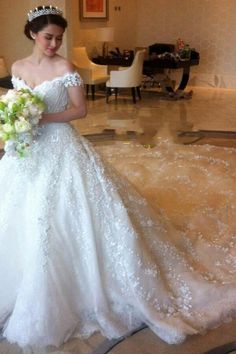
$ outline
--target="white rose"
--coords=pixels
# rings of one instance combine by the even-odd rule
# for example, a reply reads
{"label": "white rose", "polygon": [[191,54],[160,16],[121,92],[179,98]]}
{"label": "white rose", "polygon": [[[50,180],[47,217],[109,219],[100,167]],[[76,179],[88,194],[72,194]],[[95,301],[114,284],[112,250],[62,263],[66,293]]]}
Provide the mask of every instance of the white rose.
{"label": "white rose", "polygon": [[10,90],[3,96],[8,100],[16,100],[16,98],[17,94],[15,90]]}
{"label": "white rose", "polygon": [[30,114],[33,115],[37,115],[39,111],[39,109],[35,106],[31,105],[29,108]]}
{"label": "white rose", "polygon": [[21,113],[23,117],[28,117],[29,115],[29,110],[26,108],[24,108]]}
{"label": "white rose", "polygon": [[1,96],[1,101],[8,105],[8,107],[12,105],[13,103],[17,102],[18,99],[17,94],[15,90],[9,90],[6,94]]}
{"label": "white rose", "polygon": [[19,119],[21,120],[15,122],[15,129],[17,133],[21,133],[26,132],[31,130],[31,126],[30,123],[23,119]]}
{"label": "white rose", "polygon": [[14,126],[8,123],[6,123],[2,125],[2,127],[3,131],[7,133],[11,133],[14,132]]}
{"label": "white rose", "polygon": [[6,95],[2,95],[1,97],[1,101],[6,104],[8,103],[8,99],[7,99]]}
{"label": "white rose", "polygon": [[30,99],[30,95],[26,92],[23,93],[22,94],[21,92],[20,97],[25,99],[29,101]]}

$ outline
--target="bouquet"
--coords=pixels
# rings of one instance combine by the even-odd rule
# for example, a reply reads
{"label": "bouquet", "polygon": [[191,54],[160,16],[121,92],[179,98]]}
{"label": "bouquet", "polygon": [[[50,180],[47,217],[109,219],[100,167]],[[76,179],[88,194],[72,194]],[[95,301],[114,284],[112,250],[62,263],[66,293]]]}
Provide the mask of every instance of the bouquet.
{"label": "bouquet", "polygon": [[5,142],[4,150],[14,156],[24,157],[34,138],[37,133],[38,124],[44,110],[44,104],[41,98],[27,89],[22,89],[20,90],[10,90],[4,95],[0,96],[0,139]]}

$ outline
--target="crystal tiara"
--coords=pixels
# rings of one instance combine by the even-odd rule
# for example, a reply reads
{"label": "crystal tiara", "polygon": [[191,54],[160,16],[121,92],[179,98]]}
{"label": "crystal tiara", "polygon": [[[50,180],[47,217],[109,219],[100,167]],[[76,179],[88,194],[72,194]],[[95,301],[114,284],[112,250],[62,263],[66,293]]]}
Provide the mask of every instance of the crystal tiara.
{"label": "crystal tiara", "polygon": [[42,6],[42,9],[38,9],[38,7],[37,6],[34,10],[30,10],[30,12],[28,14],[28,18],[29,22],[30,22],[36,18],[43,15],[58,15],[62,16],[63,12],[57,7],[52,7],[52,5],[48,6],[47,5],[47,9],[45,6]]}

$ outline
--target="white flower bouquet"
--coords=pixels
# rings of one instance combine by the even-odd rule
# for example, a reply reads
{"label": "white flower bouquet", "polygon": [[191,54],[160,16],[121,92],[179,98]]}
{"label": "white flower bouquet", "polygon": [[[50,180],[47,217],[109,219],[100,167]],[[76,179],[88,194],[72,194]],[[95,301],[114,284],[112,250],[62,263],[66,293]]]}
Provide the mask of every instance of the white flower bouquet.
{"label": "white flower bouquet", "polygon": [[4,95],[0,96],[0,139],[5,142],[4,150],[13,156],[15,155],[21,157],[25,156],[27,150],[32,143],[34,137],[37,133],[38,124],[45,107],[41,97],[26,89],[22,89],[20,90],[10,90]]}

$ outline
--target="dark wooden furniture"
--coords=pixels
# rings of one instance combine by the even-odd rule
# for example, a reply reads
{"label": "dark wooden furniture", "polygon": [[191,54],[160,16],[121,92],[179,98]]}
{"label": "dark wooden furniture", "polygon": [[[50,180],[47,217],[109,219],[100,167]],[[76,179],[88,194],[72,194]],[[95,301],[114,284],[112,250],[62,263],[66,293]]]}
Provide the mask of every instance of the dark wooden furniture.
{"label": "dark wooden furniture", "polygon": [[[178,69],[182,69],[182,75],[180,83],[176,91],[183,91],[186,87],[188,83],[190,74],[190,68],[193,66],[199,65],[199,54],[196,52],[192,52],[190,60],[180,60],[161,58],[150,56],[149,59],[144,60],[143,69],[143,73],[148,76],[154,75],[156,72],[160,72],[160,70],[168,69],[172,69],[174,70]],[[94,63],[112,66],[130,66],[133,60],[132,58],[128,59],[122,58],[123,57],[118,58],[106,57],[98,57],[92,59]],[[167,91],[174,92],[173,88],[167,87]]]}
{"label": "dark wooden furniture", "polygon": [[92,58],[92,61],[97,64],[103,65],[116,66],[122,66],[126,67],[131,65],[133,61],[133,58],[127,58],[127,59],[123,57],[104,57],[98,56],[100,57]]}
{"label": "dark wooden furniture", "polygon": [[182,69],[182,75],[180,83],[177,89],[178,91],[180,90],[184,90],[188,84],[191,66],[198,65],[199,65],[199,58],[187,60],[186,61],[182,60],[167,59],[157,58],[151,58],[149,59],[144,61],[143,69],[143,73],[147,75],[150,75],[150,73],[155,73],[155,68],[158,72],[158,70],[163,69]]}

